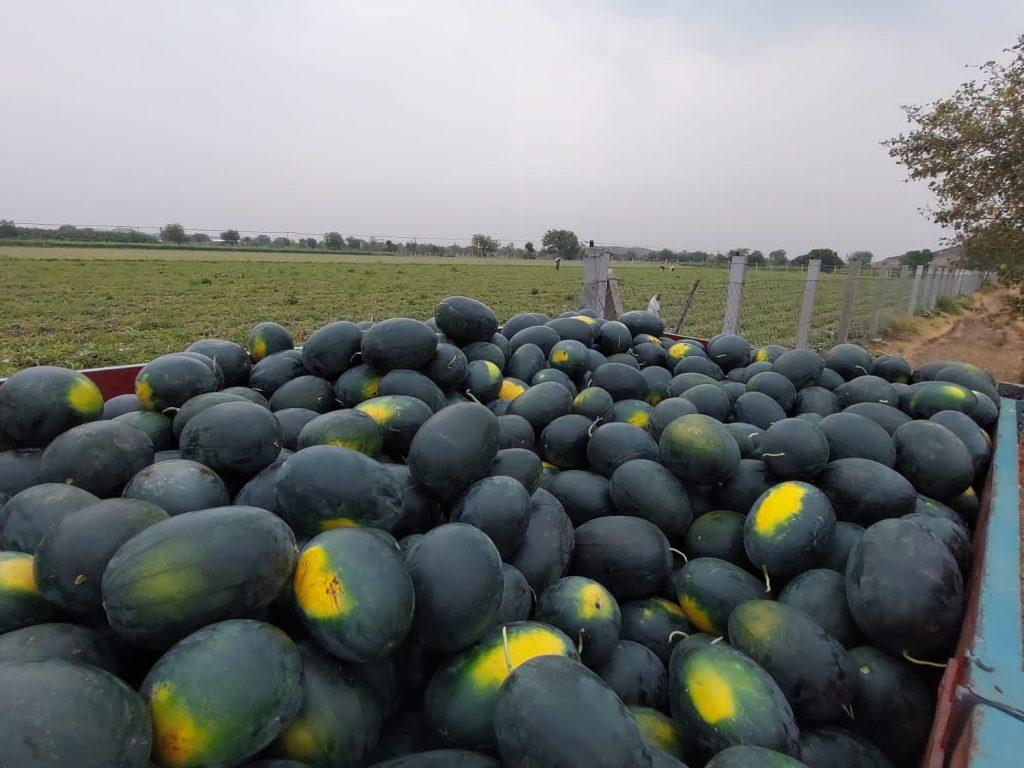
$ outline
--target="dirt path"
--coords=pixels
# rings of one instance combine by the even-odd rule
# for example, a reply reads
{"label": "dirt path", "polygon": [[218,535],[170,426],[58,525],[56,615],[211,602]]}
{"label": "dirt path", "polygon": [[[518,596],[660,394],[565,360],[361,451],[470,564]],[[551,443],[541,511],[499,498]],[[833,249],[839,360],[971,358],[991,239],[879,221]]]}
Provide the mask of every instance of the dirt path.
{"label": "dirt path", "polygon": [[1024,382],[1024,318],[1020,294],[1010,289],[1001,288],[990,292],[976,294],[973,308],[959,315],[944,316],[919,320],[912,331],[887,337],[869,346],[873,354],[889,353],[904,356],[914,368],[929,361],[946,359],[973,363],[989,371],[999,381]]}

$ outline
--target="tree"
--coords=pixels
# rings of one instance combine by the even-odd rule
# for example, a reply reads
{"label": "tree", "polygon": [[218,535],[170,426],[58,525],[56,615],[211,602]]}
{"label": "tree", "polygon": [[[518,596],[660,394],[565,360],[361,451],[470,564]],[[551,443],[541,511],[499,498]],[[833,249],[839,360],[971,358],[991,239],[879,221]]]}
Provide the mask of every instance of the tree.
{"label": "tree", "polygon": [[292,246],[292,242],[288,237],[280,236],[273,239],[271,245],[276,248],[284,248]]}
{"label": "tree", "polygon": [[346,243],[350,249],[355,250],[362,250],[364,245],[364,241],[356,237],[346,237]]}
{"label": "tree", "polygon": [[301,241],[307,249],[316,249],[318,244],[317,240],[312,237],[308,237]]}
{"label": "tree", "polygon": [[920,250],[911,250],[906,252],[899,257],[899,261],[901,265],[907,265],[913,268],[920,266],[927,265],[933,259],[933,252],[929,249],[922,249]]}
{"label": "tree", "polygon": [[859,261],[862,268],[869,268],[874,257],[872,252],[868,251],[853,251],[848,258],[848,263],[852,263],[855,261]]}
{"label": "tree", "polygon": [[761,266],[766,263],[766,259],[763,253],[759,250],[752,250],[748,256],[747,263],[748,265]]}
{"label": "tree", "polygon": [[768,262],[774,266],[783,266],[788,263],[787,252],[783,249],[777,249],[771,251],[768,256]]}
{"label": "tree", "polygon": [[323,239],[324,247],[330,250],[341,250],[344,246],[344,239],[340,233],[331,231],[325,234]]}
{"label": "tree", "polygon": [[272,241],[270,237],[264,234],[259,234],[255,239],[256,244],[259,246],[270,246]]}
{"label": "tree", "polygon": [[531,255],[535,253],[535,248],[534,244],[530,241],[525,243],[524,249],[527,253]]}
{"label": "tree", "polygon": [[162,242],[180,244],[188,242],[188,237],[183,226],[177,223],[171,223],[160,229],[160,238]]}
{"label": "tree", "polygon": [[209,235],[204,233],[194,233],[188,236],[189,242],[196,244],[206,244],[211,242],[211,239]]}
{"label": "tree", "polygon": [[240,237],[238,230],[230,229],[220,233],[220,238],[224,243],[233,245],[239,243]]}
{"label": "tree", "polygon": [[14,222],[10,220],[0,220],[0,238],[9,238],[18,237],[18,230]]}
{"label": "tree", "polygon": [[910,179],[925,180],[936,197],[936,205],[927,212],[936,223],[956,230],[956,240],[964,246],[969,265],[991,264],[1003,271],[1018,272],[1024,269],[1024,153],[1024,34],[1005,53],[1011,54],[1009,63],[989,61],[977,67],[979,78],[962,84],[951,96],[925,105],[903,106],[911,130],[883,142],[892,158],[907,168]]}
{"label": "tree", "polygon": [[477,233],[472,236],[471,246],[480,251],[485,255],[493,254],[498,249],[499,244],[496,239],[484,234]]}
{"label": "tree", "polygon": [[550,229],[544,235],[542,239],[542,246],[547,250],[554,252],[563,258],[570,259],[576,259],[580,254],[582,249],[578,239],[575,233],[569,230]]}
{"label": "tree", "polygon": [[835,250],[826,248],[815,248],[805,254],[795,257],[790,263],[794,265],[805,266],[813,259],[821,259],[821,264],[822,268],[835,268],[843,265],[842,261]]}

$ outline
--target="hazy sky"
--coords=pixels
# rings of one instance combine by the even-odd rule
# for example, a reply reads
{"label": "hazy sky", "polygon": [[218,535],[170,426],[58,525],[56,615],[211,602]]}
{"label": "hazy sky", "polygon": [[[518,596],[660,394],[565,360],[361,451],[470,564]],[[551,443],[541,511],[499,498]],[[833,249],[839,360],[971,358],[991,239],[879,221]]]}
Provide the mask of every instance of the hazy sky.
{"label": "hazy sky", "polygon": [[901,183],[904,175],[878,143],[905,125],[899,104],[925,102],[947,94],[970,75],[963,66],[997,56],[1024,28],[1024,4],[1017,0],[868,0],[843,4],[818,0],[533,2],[433,0],[340,2],[245,0],[158,2],[5,2],[0,67],[0,216],[26,222],[149,225],[178,220],[188,227],[434,238],[467,237],[478,231],[521,242],[560,226],[605,243],[696,249],[785,248],[793,255],[817,246],[872,250],[878,257],[938,244],[942,233],[917,212],[930,199],[923,187]]}

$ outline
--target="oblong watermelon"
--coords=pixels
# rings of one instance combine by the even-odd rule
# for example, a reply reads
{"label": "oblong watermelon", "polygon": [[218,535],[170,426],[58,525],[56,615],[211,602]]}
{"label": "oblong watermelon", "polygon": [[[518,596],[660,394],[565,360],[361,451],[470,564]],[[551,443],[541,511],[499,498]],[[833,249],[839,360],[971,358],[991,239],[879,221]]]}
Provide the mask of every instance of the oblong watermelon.
{"label": "oblong watermelon", "polygon": [[415,479],[441,498],[452,499],[473,483],[486,475],[498,452],[498,419],[486,408],[476,403],[463,403],[446,407],[426,421],[413,439],[408,456],[408,465]]}
{"label": "oblong watermelon", "polygon": [[[56,766],[75,766],[79,768],[145,768],[148,764],[154,734],[144,702],[131,688],[107,671],[87,665],[60,660],[0,664],[0,702],[5,714],[0,724],[0,742],[4,745],[2,761],[8,765],[20,768],[40,768]],[[63,723],[65,728],[55,729],[55,723]]]}
{"label": "oblong watermelon", "polygon": [[199,359],[183,354],[170,354],[159,357],[145,365],[136,376],[135,393],[146,409],[162,412],[181,407],[186,401],[197,395],[219,389],[219,382],[210,367]]}
{"label": "oblong watermelon", "polygon": [[668,578],[673,563],[668,540],[657,526],[647,520],[637,517],[613,515],[591,520],[575,529],[575,547],[571,569],[574,574],[592,579],[602,584],[619,600],[647,597],[656,594]]}
{"label": "oblong watermelon", "polygon": [[608,660],[594,670],[625,704],[663,708],[667,702],[667,672],[664,664],[654,652],[642,644],[627,640],[621,640],[614,648]]}
{"label": "oblong watermelon", "polygon": [[311,334],[302,347],[302,358],[306,369],[315,375],[327,379],[335,379],[353,365],[354,359],[361,349],[363,331],[355,323],[340,321],[329,324],[318,329]]}
{"label": "oblong watermelon", "polygon": [[372,457],[379,455],[383,446],[383,433],[376,420],[370,415],[359,409],[344,409],[321,414],[306,424],[300,433],[296,445],[297,451],[315,445],[329,445],[346,447]]}
{"label": "oblong watermelon", "polygon": [[103,605],[112,628],[126,640],[159,647],[213,621],[247,615],[271,604],[293,571],[298,556],[294,536],[284,521],[266,511],[251,507],[224,507],[185,513],[149,526],[121,546],[107,564],[101,583]]}
{"label": "oblong watermelon", "polygon": [[815,565],[830,548],[836,522],[835,513],[826,495],[812,485],[798,481],[788,481],[772,487],[757,500],[746,518],[744,532],[744,546],[751,563],[759,569],[766,569],[768,573],[786,576],[803,571]]}
{"label": "oblong watermelon", "polygon": [[672,576],[672,583],[678,601],[689,622],[701,632],[720,637],[726,635],[728,618],[736,606],[746,601],[763,598],[766,594],[765,584],[743,569],[727,561],[711,557],[701,557],[690,560]]}
{"label": "oblong watermelon", "polygon": [[43,452],[40,468],[44,482],[64,483],[81,488],[102,498],[120,495],[123,489],[133,475],[153,462],[153,446],[148,436],[135,428],[115,420],[86,423],[68,430],[51,442]]}
{"label": "oblong watermelon", "polygon": [[179,448],[184,458],[203,464],[225,476],[252,476],[272,463],[277,457],[282,446],[282,434],[280,425],[272,413],[264,408],[249,402],[234,402],[214,405],[191,419],[182,430],[179,439]]}
{"label": "oblong watermelon", "polygon": [[184,459],[174,459],[153,464],[141,470],[128,482],[122,493],[124,497],[150,502],[173,516],[187,512],[228,505],[231,501],[227,488],[222,479],[210,468],[200,463]]}
{"label": "oblong watermelon", "polygon": [[252,360],[257,363],[269,356],[276,353],[292,350],[294,346],[292,338],[288,331],[282,326],[273,322],[265,321],[253,325],[249,331],[247,345]]}
{"label": "oblong watermelon", "polygon": [[397,369],[419,370],[430,363],[436,351],[438,340],[432,329],[422,322],[407,318],[391,318],[375,324],[363,334],[361,348],[363,359],[368,366],[381,373]]}
{"label": "oblong watermelon", "polygon": [[703,414],[692,414],[679,417],[666,426],[659,440],[661,462],[684,482],[717,483],[725,481],[735,473],[740,461],[740,453],[737,443],[727,428],[719,422]]}
{"label": "oblong watermelon", "polygon": [[29,487],[14,495],[0,510],[3,546],[6,550],[34,553],[42,537],[50,527],[68,515],[98,502],[99,498],[91,493],[75,486],[59,483],[43,483]]}
{"label": "oblong watermelon", "polygon": [[552,583],[564,575],[571,561],[574,548],[574,531],[572,522],[558,499],[544,489],[537,489],[531,497],[530,514],[522,542],[509,560],[523,575],[535,593],[540,594]]}
{"label": "oblong watermelon", "polygon": [[472,485],[452,506],[449,519],[453,523],[466,523],[478,528],[488,535],[503,557],[510,557],[521,543],[527,527],[530,509],[530,495],[525,486],[516,479],[506,476],[484,477]]}
{"label": "oblong watermelon", "polygon": [[474,299],[461,296],[451,296],[441,300],[435,309],[434,318],[438,327],[446,336],[460,344],[478,341],[488,341],[498,329],[498,321],[493,311],[484,304]]}
{"label": "oblong watermelon", "polygon": [[56,620],[58,613],[56,606],[46,600],[38,588],[34,575],[33,556],[22,552],[0,551],[0,635],[20,628]]}
{"label": "oblong watermelon", "polygon": [[18,662],[60,660],[89,665],[117,674],[118,662],[111,644],[97,631],[78,625],[63,623],[44,623],[25,627],[0,634],[0,664]]}
{"label": "oblong watermelon", "polygon": [[84,374],[54,366],[38,366],[27,368],[12,375],[0,389],[0,432],[8,434],[15,444],[27,447],[44,447],[59,435],[75,426],[100,419],[103,414],[103,398],[97,386]]}
{"label": "oblong watermelon", "polygon": [[617,465],[609,480],[609,493],[617,512],[622,515],[640,517],[653,523],[663,532],[673,545],[681,543],[692,521],[689,499],[683,486],[675,476],[658,462],[644,458],[637,458]]}
{"label": "oblong watermelon", "polygon": [[850,611],[846,597],[845,580],[843,574],[823,568],[808,570],[793,578],[779,594],[778,601],[802,611],[845,647],[849,648],[859,643],[862,637]]}
{"label": "oblong watermelon", "polygon": [[281,630],[260,621],[232,620],[208,625],[173,646],[150,670],[139,690],[148,705],[153,727],[153,759],[162,766],[186,768],[220,764],[238,764],[266,747],[299,712],[303,693],[301,680],[302,664],[297,648]]}
{"label": "oblong watermelon", "polygon": [[535,613],[536,620],[557,628],[573,640],[584,662],[590,666],[600,665],[608,660],[620,638],[622,625],[621,609],[612,594],[603,586],[594,580],[577,576],[569,576],[557,580],[540,594]]}

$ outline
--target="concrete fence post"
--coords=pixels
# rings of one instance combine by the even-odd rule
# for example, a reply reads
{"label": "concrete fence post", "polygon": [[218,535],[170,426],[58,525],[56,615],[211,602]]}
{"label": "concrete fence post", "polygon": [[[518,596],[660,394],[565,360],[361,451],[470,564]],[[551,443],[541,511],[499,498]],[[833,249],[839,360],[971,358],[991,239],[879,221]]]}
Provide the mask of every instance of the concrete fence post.
{"label": "concrete fence post", "polygon": [[875,338],[878,332],[880,316],[883,302],[883,296],[888,286],[889,270],[887,267],[880,267],[875,282],[875,289],[872,303],[868,333],[868,338]]}
{"label": "concrete fence post", "polygon": [[723,334],[739,334],[741,325],[741,309],[747,259],[746,255],[737,254],[732,256],[730,269],[725,311],[723,323]]}
{"label": "concrete fence post", "polygon": [[955,293],[958,297],[963,294],[964,279],[965,275],[965,270],[958,270],[955,286]]}
{"label": "concrete fence post", "polygon": [[816,290],[819,279],[821,263],[821,259],[811,259],[808,264],[806,280],[796,338],[796,348],[809,348],[810,328],[813,313]]}
{"label": "concrete fence post", "polygon": [[923,274],[925,267],[922,265],[918,265],[915,271],[908,306],[908,313],[912,315],[917,314],[918,304]]}
{"label": "concrete fence post", "polygon": [[939,268],[933,276],[931,283],[927,307],[930,312],[935,309],[944,272],[944,268]]}
{"label": "concrete fence post", "polygon": [[859,272],[861,264],[859,260],[854,260],[849,264],[845,291],[842,308],[836,335],[836,343],[845,343],[848,339],[851,324]]}

